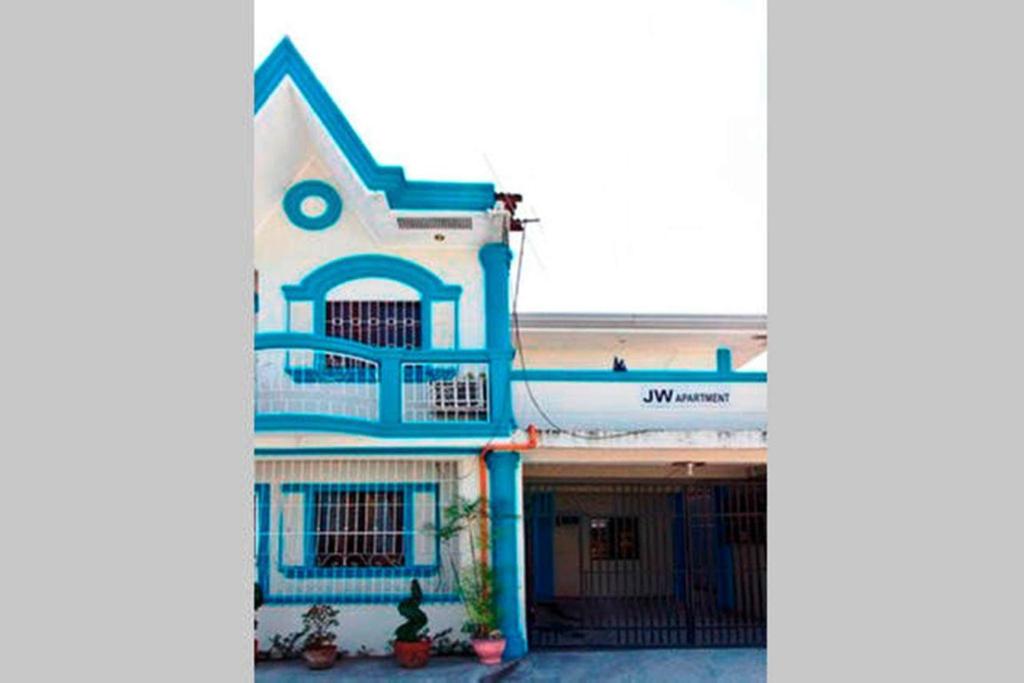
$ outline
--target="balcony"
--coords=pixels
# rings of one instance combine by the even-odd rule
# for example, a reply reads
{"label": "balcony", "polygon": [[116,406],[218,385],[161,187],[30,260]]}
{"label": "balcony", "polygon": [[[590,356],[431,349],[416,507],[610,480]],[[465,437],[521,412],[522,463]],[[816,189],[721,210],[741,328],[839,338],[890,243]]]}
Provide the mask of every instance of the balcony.
{"label": "balcony", "polygon": [[487,350],[459,350],[380,348],[332,337],[295,333],[256,334],[255,353],[255,426],[257,431],[338,432],[380,437],[470,437],[507,435],[511,428],[508,391],[508,359]]}

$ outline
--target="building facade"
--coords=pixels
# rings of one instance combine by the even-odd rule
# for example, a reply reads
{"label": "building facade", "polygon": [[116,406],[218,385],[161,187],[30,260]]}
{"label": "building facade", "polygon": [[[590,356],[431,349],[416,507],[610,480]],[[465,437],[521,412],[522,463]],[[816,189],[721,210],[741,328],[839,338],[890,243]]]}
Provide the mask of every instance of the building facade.
{"label": "building facade", "polygon": [[445,508],[459,500],[482,500],[490,514],[485,527],[507,657],[518,657],[531,647],[682,646],[761,644],[765,638],[764,591],[766,432],[766,373],[734,370],[767,348],[763,317],[517,314],[510,307],[510,232],[517,225],[491,184],[408,180],[400,167],[379,165],[291,43],[285,38],[257,69],[255,77],[255,568],[266,603],[259,613],[260,642],[298,630],[301,613],[313,602],[340,605],[339,646],[351,652],[383,653],[400,618],[395,609],[415,577],[423,587],[431,630],[457,633],[466,615],[457,597],[452,566],[476,556],[468,533],[442,541],[437,532]]}

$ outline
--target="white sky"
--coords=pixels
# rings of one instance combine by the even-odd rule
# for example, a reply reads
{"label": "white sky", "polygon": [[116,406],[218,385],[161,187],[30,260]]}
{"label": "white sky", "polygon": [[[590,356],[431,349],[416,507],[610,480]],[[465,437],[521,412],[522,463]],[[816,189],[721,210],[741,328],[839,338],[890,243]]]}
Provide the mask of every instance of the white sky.
{"label": "white sky", "polygon": [[380,164],[404,166],[408,179],[486,181],[525,195],[521,216],[543,219],[529,226],[519,306],[520,311],[719,313],[766,313],[766,49],[765,0],[695,0],[618,2],[421,2],[314,0],[255,0],[255,61],[257,66],[284,35],[289,35]]}

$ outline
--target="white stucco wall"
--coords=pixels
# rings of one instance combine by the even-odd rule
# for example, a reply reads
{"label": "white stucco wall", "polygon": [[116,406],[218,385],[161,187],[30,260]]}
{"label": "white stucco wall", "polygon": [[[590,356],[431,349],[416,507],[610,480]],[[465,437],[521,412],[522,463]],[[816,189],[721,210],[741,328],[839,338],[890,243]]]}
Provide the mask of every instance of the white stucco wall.
{"label": "white stucco wall", "polygon": [[[371,655],[383,655],[388,653],[388,642],[393,636],[394,629],[404,622],[404,618],[397,612],[397,605],[380,604],[376,605],[343,604],[334,606],[339,610],[339,626],[336,630],[338,648],[354,654],[365,646]],[[302,615],[309,605],[266,605],[258,611],[256,636],[260,643],[260,649],[265,650],[269,647],[274,635],[286,636],[302,629]],[[436,634],[446,629],[452,629],[450,636],[455,640],[463,639],[460,629],[466,618],[465,608],[458,603],[420,605],[429,620],[428,624],[431,634]]]}
{"label": "white stucco wall", "polygon": [[[257,115],[255,126],[255,266],[259,273],[260,309],[257,318],[257,332],[285,330],[285,310],[281,286],[298,282],[310,271],[335,259],[360,254],[386,254],[410,260],[430,270],[448,284],[460,285],[463,291],[458,308],[459,341],[462,348],[481,348],[484,344],[482,268],[477,257],[482,244],[504,240],[502,215],[485,212],[443,212],[439,215],[457,214],[473,218],[473,230],[445,232],[445,241],[437,241],[432,230],[398,230],[395,213],[389,210],[385,196],[366,187],[288,78],[275,91]],[[282,200],[289,187],[307,178],[324,180],[337,190],[344,204],[337,224],[322,230],[310,231],[294,226],[283,212]],[[347,294],[364,298],[394,299],[399,291],[387,281],[375,280],[347,285]]]}
{"label": "white stucco wall", "polygon": [[[545,412],[563,428],[585,430],[635,430],[639,429],[688,430],[729,430],[764,429],[767,424],[767,383],[730,383],[708,384],[700,383],[611,381],[605,382],[541,381],[529,380],[529,390]],[[512,386],[514,413],[518,424],[546,427],[548,423],[536,408],[524,381],[513,381]],[[727,395],[727,400],[718,402],[667,401],[663,403],[645,402],[652,391],[671,391],[673,400],[681,394],[709,394]]]}

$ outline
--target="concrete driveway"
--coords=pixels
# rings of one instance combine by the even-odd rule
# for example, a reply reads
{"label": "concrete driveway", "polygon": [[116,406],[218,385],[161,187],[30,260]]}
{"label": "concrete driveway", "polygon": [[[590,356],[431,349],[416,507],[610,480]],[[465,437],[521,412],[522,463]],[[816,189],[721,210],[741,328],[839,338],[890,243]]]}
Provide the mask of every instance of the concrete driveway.
{"label": "concrete driveway", "polygon": [[677,649],[649,650],[562,651],[535,651],[516,662],[490,667],[484,666],[467,657],[435,657],[424,669],[408,670],[399,668],[392,658],[344,658],[328,671],[309,671],[301,661],[281,662],[262,662],[256,665],[255,680],[260,683],[303,683],[313,681],[393,680],[490,682],[495,681],[548,681],[592,683],[677,681],[689,683],[763,683],[766,679],[766,649],[731,649],[697,650]]}
{"label": "concrete driveway", "polygon": [[763,683],[767,678],[765,649],[731,649],[697,650],[674,649],[664,650],[545,651],[531,653],[501,679],[511,681],[557,681],[568,683],[577,681],[591,683],[674,681],[690,683],[716,682],[743,683]]}

